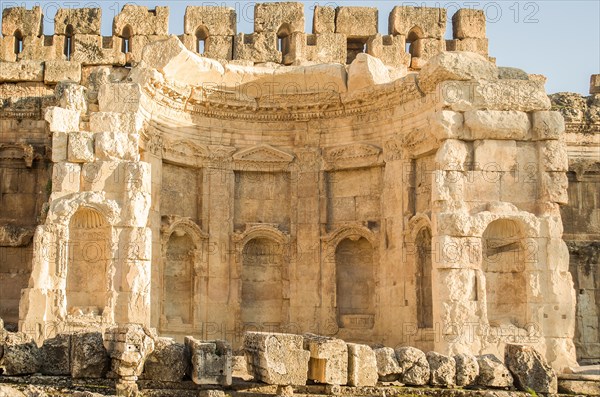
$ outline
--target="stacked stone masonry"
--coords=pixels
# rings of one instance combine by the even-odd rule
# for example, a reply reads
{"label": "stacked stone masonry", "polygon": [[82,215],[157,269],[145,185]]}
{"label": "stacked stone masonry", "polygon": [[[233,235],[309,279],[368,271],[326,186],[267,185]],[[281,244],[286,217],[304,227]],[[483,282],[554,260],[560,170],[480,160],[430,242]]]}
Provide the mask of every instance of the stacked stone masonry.
{"label": "stacked stone masonry", "polygon": [[[420,385],[426,368],[442,385],[449,382],[453,359],[497,371],[497,359],[469,360],[471,356],[503,357],[507,342],[534,347],[556,371],[599,360],[598,208],[583,203],[595,203],[599,150],[598,78],[593,76],[589,98],[564,93],[547,98],[543,77],[496,65],[488,53],[483,12],[460,9],[452,18],[453,40],[444,40],[447,18],[445,9],[397,6],[390,14],[388,36],[377,33],[378,10],[368,7],[316,7],[312,34],[304,33],[304,6],[297,3],[256,4],[253,34],[237,33],[235,10],[222,7],[187,7],[182,36],[168,35],[168,7],[147,8],[128,4],[114,19],[112,37],[100,36],[101,9],[60,9],[55,16],[55,35],[43,36],[41,8],[4,8],[0,46],[0,314],[9,329],[22,331],[39,343],[65,332],[96,330],[120,338],[122,324],[136,323],[181,342],[191,334],[185,349],[166,340],[154,341],[169,353],[157,353],[141,342],[133,342],[139,354],[112,360],[106,371],[127,373],[130,382],[142,377],[134,359],[147,356],[154,373],[169,379],[188,372],[226,384],[231,380],[194,369],[194,361],[228,367],[231,351],[211,340],[227,339],[237,352],[248,330],[325,334],[326,338],[301,338],[289,344],[302,353],[292,358],[312,370],[279,384],[303,384],[308,379],[340,385],[338,367],[357,383],[374,381],[359,367]],[[367,351],[361,346],[377,343],[435,351],[438,355],[390,349]],[[196,351],[189,365],[161,366],[161,359],[174,363],[191,349]],[[398,372],[393,364],[400,353],[413,365]],[[277,377],[256,361],[252,373],[269,378]],[[255,340],[253,349],[268,351],[268,342]],[[455,368],[454,382],[471,377]],[[100,361],[94,370],[105,371]]]}
{"label": "stacked stone masonry", "polygon": [[[558,393],[557,375],[539,352],[529,346],[512,344],[507,345],[504,361],[491,354],[480,356],[462,354],[454,357],[432,352],[425,353],[413,347],[396,349],[386,348],[373,349],[367,345],[347,343],[342,340],[310,334],[301,335],[254,332],[247,332],[244,338],[244,357],[237,357],[247,363],[247,374],[243,368],[235,373],[236,377],[250,375],[254,381],[279,386],[278,391],[286,390],[293,394],[294,389],[310,384],[328,385],[331,393],[334,387],[347,386],[358,393],[361,388],[385,387],[389,381],[396,385],[429,386],[436,388],[503,389],[542,393]],[[118,396],[144,395],[138,386],[138,378],[165,383],[164,374],[159,374],[151,363],[156,355],[166,358],[172,353],[171,346],[177,342],[163,343],[154,330],[135,324],[126,324],[109,329],[104,335],[98,333],[60,334],[45,341],[40,349],[27,334],[1,331],[0,368],[7,377],[25,376],[37,373],[90,381],[104,378],[113,380],[112,387]],[[233,375],[231,347],[226,341],[199,341],[187,336],[183,356],[178,356],[191,372],[182,372],[166,381],[166,388],[175,388],[190,378],[196,385],[227,389],[231,387]],[[415,362],[414,357],[428,357],[421,363]],[[387,349],[392,355],[379,354]],[[421,367],[416,378],[415,366]],[[383,368],[389,369],[386,373],[382,373]]]}

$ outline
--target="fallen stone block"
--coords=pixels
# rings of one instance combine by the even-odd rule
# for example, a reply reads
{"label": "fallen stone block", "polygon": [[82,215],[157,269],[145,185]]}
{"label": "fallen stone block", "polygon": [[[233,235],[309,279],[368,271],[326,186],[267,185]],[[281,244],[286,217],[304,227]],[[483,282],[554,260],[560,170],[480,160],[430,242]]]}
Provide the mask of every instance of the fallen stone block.
{"label": "fallen stone block", "polygon": [[453,356],[456,364],[456,385],[462,387],[469,386],[473,384],[479,374],[479,367],[477,359],[474,355],[463,353]]}
{"label": "fallen stone block", "polygon": [[349,343],[347,344],[348,356],[348,385],[356,387],[362,387],[375,386],[378,380],[377,361],[375,353],[369,346],[359,344]]}
{"label": "fallen stone block", "polygon": [[431,376],[429,363],[426,354],[417,348],[411,347],[401,347],[394,350],[394,351],[402,372],[400,377],[400,381],[405,384],[413,386],[422,386],[428,384]]}
{"label": "fallen stone block", "polygon": [[451,387],[455,385],[456,367],[455,360],[451,357],[434,352],[428,352],[426,355],[429,365],[431,373],[430,385],[434,386]]}
{"label": "fallen stone block", "polygon": [[177,343],[171,338],[161,338],[156,338],[154,350],[148,357],[145,363],[144,370],[140,378],[143,379],[170,382],[178,382],[182,380],[187,373],[189,373],[191,361],[189,351],[183,343]]}
{"label": "fallen stone block", "polygon": [[557,393],[557,376],[554,370],[548,364],[543,356],[530,346],[511,344],[505,345],[505,363],[515,379],[515,384],[520,390],[527,391],[532,390],[537,393]]}
{"label": "fallen stone block", "polygon": [[38,372],[40,365],[40,355],[38,347],[30,336],[20,332],[14,333],[10,332],[6,332],[3,339],[0,341],[0,345],[3,345],[3,354],[0,360],[0,374],[7,376],[14,376],[29,375]]}
{"label": "fallen stone block", "polygon": [[232,352],[231,347],[228,342],[219,340],[213,341],[196,341],[193,337],[185,337],[185,344],[190,351],[192,368],[191,371],[191,376],[194,383],[203,385],[210,384],[218,384],[224,386],[232,385]]}
{"label": "fallen stone block", "polygon": [[402,370],[398,363],[394,349],[387,347],[379,348],[374,349],[376,357],[378,376],[380,381],[389,382],[394,381],[399,379]]}
{"label": "fallen stone block", "polygon": [[310,352],[303,349],[304,338],[299,335],[274,333],[252,332],[247,332],[244,337],[244,350],[247,362],[248,372],[258,381],[275,385],[306,385]]}
{"label": "fallen stone block", "polygon": [[308,333],[303,335],[304,339],[304,349],[310,351],[310,356],[308,374],[308,379],[321,383],[340,385],[346,384],[348,377],[348,349],[345,342],[339,339],[320,336]]}
{"label": "fallen stone block", "polygon": [[479,375],[476,380],[476,384],[483,387],[502,388],[512,387],[513,383],[513,378],[511,374],[504,364],[495,356],[492,354],[477,356],[477,360],[479,367]]}
{"label": "fallen stone block", "polygon": [[45,340],[40,350],[40,372],[45,375],[62,376],[67,376],[71,374],[71,359],[70,355],[71,349],[71,334],[60,334],[52,338]]}
{"label": "fallen stone block", "polygon": [[102,334],[99,332],[80,332],[72,335],[71,344],[71,376],[74,378],[104,378],[108,372],[110,367],[110,359],[107,351],[104,346]]}

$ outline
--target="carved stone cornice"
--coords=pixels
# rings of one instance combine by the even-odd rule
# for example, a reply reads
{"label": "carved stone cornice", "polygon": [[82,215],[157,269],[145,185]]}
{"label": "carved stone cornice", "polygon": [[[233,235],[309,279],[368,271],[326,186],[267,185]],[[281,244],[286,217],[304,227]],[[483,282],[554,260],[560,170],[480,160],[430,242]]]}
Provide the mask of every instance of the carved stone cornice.
{"label": "carved stone cornice", "polygon": [[191,92],[187,89],[174,87],[154,79],[143,85],[143,92],[157,103],[172,109],[211,118],[234,120],[264,121],[294,121],[327,118],[336,118],[376,113],[384,109],[393,108],[413,100],[423,98],[424,94],[418,89],[413,76],[409,75],[394,82],[353,93],[315,92],[269,95],[257,99],[243,96],[238,91],[213,88],[196,87]]}
{"label": "carved stone cornice", "polygon": [[357,143],[358,144],[353,144],[330,148],[325,150],[324,157],[326,170],[343,169],[360,168],[378,166],[383,165],[382,149],[373,145]]}

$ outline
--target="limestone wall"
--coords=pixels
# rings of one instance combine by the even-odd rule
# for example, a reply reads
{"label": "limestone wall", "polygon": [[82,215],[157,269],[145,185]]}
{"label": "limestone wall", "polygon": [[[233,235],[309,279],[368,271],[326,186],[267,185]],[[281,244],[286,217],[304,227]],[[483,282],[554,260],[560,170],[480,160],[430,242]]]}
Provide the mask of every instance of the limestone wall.
{"label": "limestone wall", "polygon": [[590,82],[590,96],[586,97],[570,93],[560,93],[551,95],[553,107],[563,114],[566,124],[566,141],[569,154],[569,204],[561,209],[565,227],[565,237],[570,253],[570,271],[573,275],[578,305],[575,339],[579,361],[586,363],[598,363],[600,359],[600,282],[599,263],[600,247],[598,243],[600,236],[600,181],[599,177],[600,165],[600,103],[598,75],[593,75]]}
{"label": "limestone wall", "polygon": [[[106,328],[129,321],[155,327],[164,336],[226,339],[239,350],[244,331],[314,332],[354,342],[417,347],[451,355],[463,353],[502,355],[506,343],[517,342],[535,346],[557,370],[574,364],[575,299],[559,205],[566,204],[568,160],[562,115],[551,110],[542,76],[506,73],[478,51],[442,51],[445,13],[440,9],[396,7],[390,18],[392,40],[413,41],[411,66],[360,52],[359,44],[376,47],[376,9],[362,8],[317,9],[315,20],[316,41],[344,34],[345,51],[313,63],[304,58],[291,67],[264,62],[278,59],[262,58],[278,35],[293,48],[293,38],[301,34],[302,8],[292,5],[256,5],[255,34],[236,36],[230,11],[187,9],[185,30],[210,37],[233,38],[234,51],[247,55],[252,62],[220,61],[189,51],[185,40],[167,35],[166,8],[127,7],[115,18],[114,29],[132,44],[113,59],[109,43],[90,60],[87,45],[77,48],[77,34],[99,43],[96,10],[60,12],[76,45],[71,60],[1,62],[2,85],[27,98],[25,105],[44,92],[50,98],[37,112],[9,101],[5,111],[45,128],[51,142],[52,182],[47,214],[33,235],[32,273],[19,306],[19,328],[40,341],[63,331]],[[454,16],[454,49],[485,41],[481,13],[462,10]],[[5,20],[28,21],[21,34],[37,32],[38,10],[5,11]],[[403,42],[393,54],[406,61]],[[432,49],[428,62],[419,50]],[[347,66],[349,50],[357,52]]]}
{"label": "limestone wall", "polygon": [[[389,15],[389,34],[378,33],[378,9],[369,7],[339,7],[319,6],[315,8],[312,33],[304,33],[304,3],[259,3],[255,5],[254,33],[237,33],[237,17],[235,9],[216,6],[187,6],[183,22],[184,34],[178,37],[188,49],[202,56],[245,64],[272,62],[287,65],[308,62],[324,63],[328,62],[351,63],[358,53],[365,52],[380,59],[387,65],[418,69],[434,55],[445,50],[472,51],[487,56],[488,46],[485,30],[485,17],[482,10],[461,9],[452,18],[454,39],[446,41],[444,37],[446,26],[446,9],[397,5]],[[145,44],[166,39],[169,34],[169,7],[161,7],[151,10],[144,6],[127,5],[114,17],[112,36],[102,37],[100,31],[102,10],[98,8],[60,8],[54,19],[54,35],[46,36],[42,34],[43,15],[40,7],[3,9],[2,36],[0,40],[0,60],[11,62],[25,60],[38,62],[31,65],[31,74],[43,75],[41,68],[45,61],[47,74],[60,75],[60,65],[51,61],[73,61],[85,65],[125,65],[140,62]]]}

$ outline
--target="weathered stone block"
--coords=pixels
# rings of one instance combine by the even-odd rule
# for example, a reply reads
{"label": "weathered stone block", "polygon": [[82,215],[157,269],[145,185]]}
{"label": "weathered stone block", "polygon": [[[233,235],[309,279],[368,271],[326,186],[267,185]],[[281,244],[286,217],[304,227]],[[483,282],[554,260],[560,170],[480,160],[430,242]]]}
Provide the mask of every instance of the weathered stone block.
{"label": "weathered stone block", "polygon": [[543,356],[530,346],[510,344],[506,344],[505,349],[505,363],[515,379],[515,384],[520,390],[527,391],[532,390],[537,393],[557,393],[557,377],[555,372],[548,364]]}
{"label": "weathered stone block", "polygon": [[71,344],[71,376],[74,378],[104,378],[110,367],[110,358],[104,346],[101,332],[80,332],[72,335]]}
{"label": "weathered stone block", "polygon": [[0,360],[0,372],[6,376],[12,376],[29,375],[38,372],[40,364],[40,357],[39,350],[37,346],[30,336],[20,332],[14,333],[8,332],[3,335],[3,339],[0,342],[3,346],[3,354]]}
{"label": "weathered stone block", "polygon": [[128,24],[133,30],[130,34],[137,35],[168,35],[169,17],[169,7],[165,6],[156,7],[154,10],[150,10],[146,7],[132,4],[126,4],[118,15],[114,18],[113,25],[113,35],[118,36],[122,35],[124,29]]}
{"label": "weathered stone block", "polygon": [[106,330],[104,340],[104,345],[111,359],[111,365],[112,373],[121,381],[135,381],[142,372],[147,358],[154,350],[154,337],[157,335],[149,329],[139,324],[125,324],[112,327]]}
{"label": "weathered stone block", "polygon": [[394,35],[399,34],[407,36],[415,26],[419,27],[423,38],[441,38],[445,35],[447,17],[445,9],[441,8],[402,6],[395,6],[389,16],[389,34]]}
{"label": "weathered stone block", "polygon": [[446,51],[464,51],[473,52],[481,55],[487,57],[489,52],[488,48],[489,46],[488,39],[472,38],[467,38],[459,40],[457,39],[451,40],[446,40]]}
{"label": "weathered stone block", "polygon": [[103,36],[93,35],[79,34],[73,36],[73,50],[70,61],[78,62],[85,66],[90,65],[124,65],[126,61],[126,55],[121,52],[121,39],[113,37],[106,47]]}
{"label": "weathered stone block", "polygon": [[456,365],[453,357],[446,356],[435,352],[428,352],[426,355],[431,373],[430,384],[434,386],[452,387],[455,383]]}
{"label": "weathered stone block", "polygon": [[361,387],[375,386],[378,380],[377,361],[374,351],[369,346],[359,344],[349,343],[347,344],[348,356],[348,386]]}
{"label": "weathered stone block", "polygon": [[98,95],[99,109],[103,112],[131,113],[136,112],[139,106],[139,102],[141,97],[141,89],[139,84],[131,83],[124,83],[110,84],[101,85]]}
{"label": "weathered stone block", "polygon": [[565,122],[563,116],[558,111],[538,111],[532,113],[532,134],[534,140],[557,140],[565,132]]}
{"label": "weathered stone block", "polygon": [[38,36],[42,35],[43,21],[42,11],[40,6],[34,6],[31,10],[28,10],[24,7],[19,7],[3,8],[2,13],[2,36],[13,36],[17,30],[24,36]]}
{"label": "weathered stone block", "polygon": [[81,176],[81,164],[79,164],[68,162],[58,162],[53,165],[52,182],[52,192],[62,192],[71,193],[78,192],[80,188]]}
{"label": "weathered stone block", "polygon": [[44,116],[49,125],[49,130],[52,132],[72,133],[79,130],[79,126],[80,112],[78,111],[70,110],[58,107],[49,107],[46,111],[45,116]]}
{"label": "weathered stone block", "polygon": [[336,9],[335,26],[335,32],[345,34],[349,39],[356,38],[364,38],[378,33],[378,9],[374,7],[339,7]]}
{"label": "weathered stone block", "polygon": [[0,61],[0,83],[9,82],[23,82],[27,81],[36,82],[40,82],[44,80],[44,66],[43,62],[37,61],[22,60],[17,62],[8,62]]}
{"label": "weathered stone block", "polygon": [[482,110],[473,110],[464,113],[464,119],[465,125],[470,131],[472,139],[491,139],[524,140],[526,137],[530,128],[530,120],[525,112],[512,111]]}
{"label": "weathered stone block", "polygon": [[281,63],[282,59],[282,55],[280,51],[277,50],[277,35],[275,32],[265,31],[266,32],[248,34],[240,33],[234,38],[234,60],[248,60],[257,63],[272,62]]}
{"label": "weathered stone block", "polygon": [[67,376],[71,374],[71,368],[70,364],[71,360],[70,354],[71,350],[71,334],[60,334],[52,338],[45,340],[40,350],[40,372],[45,375],[62,376]]}
{"label": "weathered stone block", "polygon": [[82,163],[94,161],[94,137],[92,133],[79,131],[81,132],[70,132],[68,135],[68,145],[67,158],[69,162]]}
{"label": "weathered stone block", "polygon": [[457,39],[474,38],[486,39],[486,19],[484,10],[465,8],[467,9],[460,9],[454,14],[452,18],[453,38]]}
{"label": "weathered stone block", "polygon": [[248,372],[258,381],[278,385],[306,385],[310,352],[303,349],[303,337],[299,335],[255,332],[246,332],[244,338],[244,349],[247,362]]}
{"label": "weathered stone block", "polygon": [[348,90],[353,91],[368,87],[372,87],[375,85],[388,83],[390,79],[389,73],[386,67],[380,60],[365,53],[359,53],[350,66],[348,73]]}
{"label": "weathered stone block", "polygon": [[310,356],[308,372],[308,379],[316,381],[320,383],[326,383],[332,385],[343,385],[347,383],[348,377],[348,349],[345,342],[339,339],[324,337],[312,334],[304,334],[304,349],[310,351]]}
{"label": "weathered stone block", "polygon": [[429,363],[425,354],[420,350],[413,347],[401,347],[395,349],[395,354],[401,369],[401,374],[400,381],[405,384],[413,386],[422,386],[428,384],[431,376]]}
{"label": "weathered stone block", "polygon": [[231,346],[225,341],[198,341],[189,336],[185,338],[185,343],[191,354],[192,369],[191,374],[193,382],[197,384],[219,384],[223,386],[231,385],[232,381],[232,353]]}
{"label": "weathered stone block", "polygon": [[592,74],[590,78],[590,86],[589,93],[592,95],[596,94],[600,94],[600,74]]}
{"label": "weathered stone block", "polygon": [[500,388],[512,387],[513,383],[513,378],[509,371],[506,367],[497,357],[492,354],[486,354],[488,355],[477,356],[477,360],[479,367],[479,375],[476,381],[477,385],[485,387]]}
{"label": "weathered stone block", "polygon": [[54,31],[56,35],[66,35],[68,25],[72,28],[71,34],[78,34],[101,35],[101,24],[102,8],[61,8],[57,10],[54,19]]}
{"label": "weathered stone block", "polygon": [[122,161],[115,160],[111,161],[98,161],[83,165],[81,177],[82,175],[81,191],[94,191],[111,193],[134,192],[150,192],[151,178],[150,163],[131,161]]}
{"label": "weathered stone block", "polygon": [[564,141],[554,140],[541,142],[541,147],[540,158],[541,162],[540,167],[542,171],[567,172],[569,169],[569,162],[567,150],[567,146]]}
{"label": "weathered stone block", "polygon": [[454,358],[456,365],[456,385],[460,387],[464,387],[472,385],[475,381],[479,373],[479,365],[476,357],[473,355],[465,353],[461,353],[454,356]]}
{"label": "weathered stone block", "polygon": [[49,60],[45,62],[44,82],[47,84],[55,84],[61,81],[65,81],[65,80],[79,83],[81,79],[81,64],[77,62],[73,62],[60,60]]}
{"label": "weathered stone block", "polygon": [[201,27],[205,27],[209,36],[233,36],[237,33],[236,20],[236,13],[234,9],[229,7],[213,6],[187,6],[184,17],[184,34],[196,35],[197,29]]}
{"label": "weathered stone block", "polygon": [[190,353],[184,344],[176,343],[172,338],[156,338],[154,352],[148,357],[145,363],[144,371],[139,378],[157,381],[174,382],[178,382],[182,380],[185,375],[189,372]]}
{"label": "weathered stone block", "polygon": [[305,21],[304,14],[304,4],[297,2],[287,2],[283,3],[256,3],[254,9],[254,31],[258,33],[265,32],[270,32],[279,33],[281,28],[287,35],[296,32],[304,32]]}
{"label": "weathered stone block", "polygon": [[462,53],[442,52],[431,59],[421,70],[418,76],[419,82],[419,86],[426,92],[433,92],[436,88],[437,84],[443,81],[450,80],[476,80],[480,79],[489,80],[493,80],[497,79],[498,73],[496,66],[480,55],[472,53]]}
{"label": "weathered stone block", "polygon": [[377,368],[378,375],[380,381],[385,381],[385,382],[398,380],[402,371],[402,370],[398,363],[394,349],[387,347],[379,348],[373,350],[376,356]]}
{"label": "weathered stone block", "polygon": [[335,8],[326,6],[321,6],[317,5],[314,9],[313,24],[313,34],[331,33],[335,33]]}
{"label": "weathered stone block", "polygon": [[88,110],[88,92],[87,88],[76,83],[66,81],[62,81],[57,84],[55,91],[55,96],[58,98],[60,107],[66,109],[80,112],[80,115],[85,115]]}
{"label": "weathered stone block", "polygon": [[119,132],[105,132],[95,134],[95,153],[98,159],[103,160],[130,160],[135,161],[139,160],[139,134],[130,134]]}
{"label": "weathered stone block", "polygon": [[567,190],[568,186],[568,180],[567,175],[563,172],[543,172],[541,175],[542,178],[541,183],[541,191],[540,198],[546,201],[554,202],[560,204],[568,204],[568,194]]}
{"label": "weathered stone block", "polygon": [[115,133],[118,132],[128,134],[136,134],[141,131],[143,124],[143,118],[136,113],[104,112],[92,112],[90,115],[90,132],[97,133],[111,132]]}
{"label": "weathered stone block", "polygon": [[516,141],[506,140],[482,140],[474,142],[474,169],[497,172],[506,172],[517,169],[517,148]]}
{"label": "weathered stone block", "polygon": [[58,163],[59,162],[66,161],[67,157],[68,137],[68,133],[62,132],[53,132],[52,135],[52,153],[51,158],[52,162]]}
{"label": "weathered stone block", "polygon": [[392,36],[383,36],[379,33],[369,37],[367,41],[367,52],[368,54],[378,58],[385,64],[389,66],[394,66],[400,68],[400,72],[399,77],[405,75],[406,71],[402,67],[408,68],[410,65],[410,54],[406,53],[405,48],[405,39],[402,35]]}

